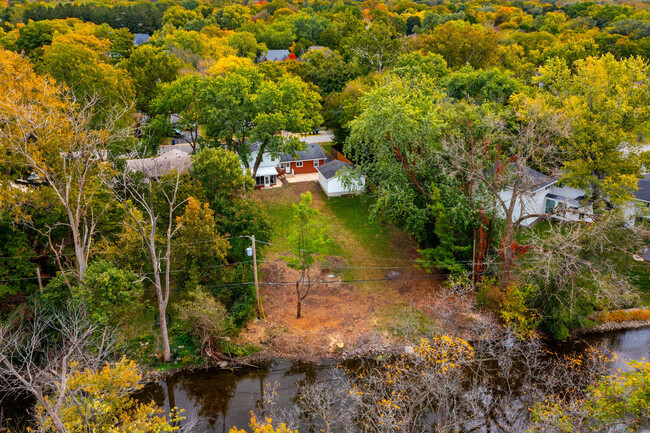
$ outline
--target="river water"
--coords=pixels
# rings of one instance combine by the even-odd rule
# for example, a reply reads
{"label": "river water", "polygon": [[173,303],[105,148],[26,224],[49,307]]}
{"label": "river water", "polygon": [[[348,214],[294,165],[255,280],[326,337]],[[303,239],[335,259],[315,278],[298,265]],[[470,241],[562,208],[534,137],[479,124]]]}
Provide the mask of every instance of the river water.
{"label": "river water", "polygon": [[[199,431],[213,433],[226,433],[233,426],[247,428],[252,410],[263,409],[264,393],[269,391],[269,386],[275,387],[279,406],[289,406],[295,400],[298,386],[306,381],[326,380],[331,377],[331,370],[339,367],[335,362],[327,362],[316,365],[284,362],[276,362],[260,369],[246,369],[231,371],[212,369],[189,373],[176,374],[147,387],[139,397],[145,400],[152,399],[167,411],[171,407],[183,408],[188,416],[198,417],[201,424]],[[612,366],[613,369],[627,370],[626,361],[646,359],[650,361],[650,327],[634,330],[610,332],[587,337],[581,341],[557,346],[561,350],[579,350],[589,344],[603,343],[618,355]]]}
{"label": "river water", "polygon": [[[236,370],[209,369],[192,372],[183,372],[175,374],[145,387],[137,396],[142,401],[154,401],[167,412],[172,407],[183,409],[186,416],[198,419],[200,424],[197,431],[208,433],[224,433],[229,431],[231,427],[248,428],[251,411],[263,410],[264,396],[272,386],[277,394],[276,403],[280,406],[291,406],[297,397],[298,386],[303,383],[331,379],[332,370],[340,367],[333,361],[325,361],[319,364],[292,363],[285,361],[277,361],[260,368],[248,368]],[[590,344],[603,343],[618,355],[613,365],[613,369],[627,369],[626,361],[635,360],[650,359],[650,327],[633,330],[611,332],[588,337],[581,341],[557,346],[556,349],[569,351],[580,350]],[[27,406],[5,399],[0,405],[0,414],[4,417],[24,417]]]}

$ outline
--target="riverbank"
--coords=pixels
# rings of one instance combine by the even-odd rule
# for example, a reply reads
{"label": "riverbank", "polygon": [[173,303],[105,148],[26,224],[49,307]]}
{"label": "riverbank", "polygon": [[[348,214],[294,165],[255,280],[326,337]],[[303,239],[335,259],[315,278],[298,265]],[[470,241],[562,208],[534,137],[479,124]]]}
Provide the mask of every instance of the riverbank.
{"label": "riverbank", "polygon": [[632,309],[619,310],[596,313],[589,318],[597,324],[590,327],[586,327],[575,330],[571,335],[575,337],[592,334],[604,333],[614,331],[630,330],[650,327],[650,308],[630,308]]}

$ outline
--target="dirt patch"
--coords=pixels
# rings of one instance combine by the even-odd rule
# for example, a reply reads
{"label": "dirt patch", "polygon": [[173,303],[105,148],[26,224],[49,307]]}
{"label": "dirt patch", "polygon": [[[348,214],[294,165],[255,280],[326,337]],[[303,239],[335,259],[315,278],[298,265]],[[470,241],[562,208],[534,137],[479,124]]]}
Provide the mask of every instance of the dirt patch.
{"label": "dirt patch", "polygon": [[[298,272],[287,267],[281,258],[288,249],[283,246],[284,239],[279,236],[261,269],[261,294],[263,298],[266,321],[260,320],[250,324],[240,336],[240,342],[257,344],[263,347],[263,356],[276,356],[303,359],[311,359],[330,356],[334,353],[359,354],[380,350],[392,344],[387,331],[403,312],[414,308],[435,323],[436,329],[451,335],[466,336],[466,324],[468,320],[483,320],[473,309],[471,298],[457,298],[446,296],[443,284],[447,276],[440,270],[429,273],[417,267],[417,245],[407,235],[393,227],[380,228],[389,234],[389,247],[380,249],[372,248],[358,238],[357,234],[347,229],[330,208],[317,183],[304,182],[290,185],[286,187],[257,192],[257,200],[285,210],[299,199],[299,195],[307,191],[312,191],[313,204],[335,229],[330,233],[342,250],[341,255],[329,255],[312,270],[312,280],[316,281],[302,306],[303,318],[296,319],[296,296],[295,283],[299,278]],[[289,232],[286,225],[276,232]]]}
{"label": "dirt patch", "polygon": [[331,353],[355,349],[360,342],[373,332],[374,327],[370,319],[382,305],[381,301],[362,296],[356,292],[351,284],[341,283],[339,277],[330,275],[325,272],[316,270],[314,277],[316,281],[311,288],[309,296],[302,302],[302,318],[296,319],[296,298],[295,283],[299,278],[298,272],[287,267],[283,260],[275,260],[262,266],[265,285],[260,289],[264,301],[263,305],[267,321],[260,320],[248,327],[242,338],[252,342],[257,341],[264,345],[269,355],[306,359],[325,356]]}

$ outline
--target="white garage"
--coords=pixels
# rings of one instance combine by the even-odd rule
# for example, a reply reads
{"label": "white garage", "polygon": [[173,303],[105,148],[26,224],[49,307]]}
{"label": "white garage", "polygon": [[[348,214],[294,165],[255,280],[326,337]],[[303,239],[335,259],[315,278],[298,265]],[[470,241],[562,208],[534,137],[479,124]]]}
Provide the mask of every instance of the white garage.
{"label": "white garage", "polygon": [[365,178],[355,179],[351,179],[351,185],[344,185],[342,181],[342,174],[354,168],[352,164],[337,160],[334,160],[317,167],[318,173],[318,180],[323,190],[328,197],[332,197],[344,195],[361,193],[365,187]]}

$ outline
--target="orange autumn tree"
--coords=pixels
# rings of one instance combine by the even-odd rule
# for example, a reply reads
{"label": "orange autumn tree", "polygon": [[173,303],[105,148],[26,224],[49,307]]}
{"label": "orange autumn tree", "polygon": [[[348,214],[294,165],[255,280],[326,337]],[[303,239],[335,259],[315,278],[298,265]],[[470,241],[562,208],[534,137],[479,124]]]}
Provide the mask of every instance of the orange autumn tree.
{"label": "orange autumn tree", "polygon": [[[119,110],[105,118],[101,125],[93,121],[93,102],[80,107],[71,92],[48,77],[37,75],[29,61],[10,51],[0,51],[0,150],[3,161],[11,165],[13,177],[19,177],[23,173],[32,173],[41,181],[61,208],[66,218],[54,227],[31,227],[45,236],[69,287],[83,280],[98,224],[110,203],[103,194],[104,189],[98,175],[106,169],[105,160],[109,147],[129,134],[117,125],[124,113]],[[55,238],[52,230],[63,225],[70,233],[69,240]],[[62,257],[64,242],[71,243],[73,253],[71,257]],[[20,212],[20,200],[10,199],[15,211]],[[25,216],[25,223],[30,224],[29,216]],[[72,269],[68,269],[67,261],[72,263]]]}

